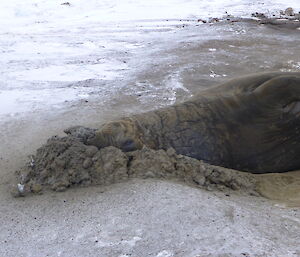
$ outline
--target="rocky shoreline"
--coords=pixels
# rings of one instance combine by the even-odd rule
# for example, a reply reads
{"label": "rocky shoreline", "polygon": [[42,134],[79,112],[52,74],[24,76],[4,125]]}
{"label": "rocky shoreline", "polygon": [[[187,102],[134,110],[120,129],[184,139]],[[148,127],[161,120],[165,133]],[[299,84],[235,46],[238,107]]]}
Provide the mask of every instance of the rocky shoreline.
{"label": "rocky shoreline", "polygon": [[283,12],[283,10],[278,14],[273,14],[271,15],[267,13],[259,12],[252,13],[251,18],[246,18],[236,17],[226,12],[226,15],[222,17],[216,18],[218,17],[214,17],[207,20],[202,19],[198,19],[198,22],[205,23],[213,24],[218,23],[224,23],[247,22],[253,22],[259,25],[268,25],[276,27],[290,29],[294,29],[299,30],[300,28],[300,11],[299,13],[295,12],[293,8],[290,7],[285,9]]}

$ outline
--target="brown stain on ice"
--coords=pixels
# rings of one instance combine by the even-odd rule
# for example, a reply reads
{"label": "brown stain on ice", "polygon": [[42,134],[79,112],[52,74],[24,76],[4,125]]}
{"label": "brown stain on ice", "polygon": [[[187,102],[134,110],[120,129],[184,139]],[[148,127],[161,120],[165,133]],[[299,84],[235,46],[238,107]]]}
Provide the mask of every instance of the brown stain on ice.
{"label": "brown stain on ice", "polygon": [[272,173],[268,174],[256,175],[257,183],[257,191],[263,196],[269,199],[277,201],[282,204],[288,207],[300,207],[300,170],[298,171],[294,171],[283,173]]}

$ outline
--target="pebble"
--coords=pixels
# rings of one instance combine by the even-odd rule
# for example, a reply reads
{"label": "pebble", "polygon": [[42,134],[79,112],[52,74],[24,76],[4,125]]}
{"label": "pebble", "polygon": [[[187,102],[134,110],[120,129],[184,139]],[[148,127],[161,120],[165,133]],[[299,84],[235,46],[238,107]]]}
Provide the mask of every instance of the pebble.
{"label": "pebble", "polygon": [[174,148],[170,147],[171,148],[168,148],[166,152],[167,152],[167,155],[171,157],[171,156],[175,156],[176,154],[176,152]]}
{"label": "pebble", "polygon": [[65,184],[61,183],[56,183],[52,186],[52,190],[58,192],[62,192],[66,191],[66,187],[67,188]]}
{"label": "pebble", "polygon": [[98,151],[98,148],[95,146],[89,146],[86,151],[86,154],[87,156],[92,158]]}
{"label": "pebble", "polygon": [[[21,190],[20,192],[20,186],[18,186],[22,184],[17,184],[19,185],[13,185],[10,190],[11,195],[16,198],[18,197],[22,197],[25,196],[25,190]],[[24,188],[24,185],[23,186]]]}
{"label": "pebble", "polygon": [[31,192],[36,194],[40,194],[42,191],[42,186],[39,184],[33,184],[31,187]]}
{"label": "pebble", "polygon": [[93,162],[91,158],[88,158],[84,160],[83,164],[83,168],[86,169],[90,168],[92,166]]}
{"label": "pebble", "polygon": [[145,173],[144,178],[155,178],[155,174],[153,172],[149,171]]}

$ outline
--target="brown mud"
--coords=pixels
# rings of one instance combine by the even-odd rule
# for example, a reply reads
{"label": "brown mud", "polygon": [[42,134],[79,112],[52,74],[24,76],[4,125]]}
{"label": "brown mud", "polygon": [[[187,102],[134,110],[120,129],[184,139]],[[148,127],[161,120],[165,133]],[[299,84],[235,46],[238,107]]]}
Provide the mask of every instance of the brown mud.
{"label": "brown mud", "polygon": [[285,173],[253,174],[211,165],[193,158],[177,154],[173,148],[166,150],[153,150],[146,147],[140,150],[125,152],[113,146],[106,147],[99,150],[97,147],[85,144],[89,136],[93,134],[94,130],[81,127],[76,128],[67,130],[68,135],[64,137],[55,136],[49,139],[46,144],[38,149],[36,155],[31,157],[27,165],[17,172],[18,178],[18,186],[12,191],[15,196],[24,196],[31,193],[39,194],[50,189],[54,191],[64,191],[70,188],[92,185],[105,186],[135,178],[151,178],[183,182],[189,185],[211,190],[215,190],[227,192],[233,190],[252,195],[259,195],[280,202],[289,207],[300,207],[300,171],[289,172]]}
{"label": "brown mud", "polygon": [[259,175],[257,175],[256,180],[256,190],[263,196],[270,199],[280,202],[286,206],[293,207],[300,207],[300,171],[292,171],[294,172],[280,173],[274,173]]}
{"label": "brown mud", "polygon": [[87,145],[71,135],[64,137],[51,137],[46,144],[37,150],[36,155],[31,157],[31,159],[25,167],[17,172],[19,180],[19,190],[15,191],[16,196],[22,196],[29,192],[38,193],[45,189],[51,189],[55,191],[63,191],[70,187],[93,185],[108,185],[119,182],[125,181],[132,178],[149,178],[170,179],[209,189],[217,188],[223,190],[230,188],[234,190],[241,189],[252,194],[256,194],[254,176],[250,174],[224,168],[207,164],[201,161],[185,156],[176,154],[175,150],[172,147],[167,150],[153,150],[145,147],[140,150],[129,152],[124,152],[117,148],[112,146],[106,147],[99,150],[97,147]]}

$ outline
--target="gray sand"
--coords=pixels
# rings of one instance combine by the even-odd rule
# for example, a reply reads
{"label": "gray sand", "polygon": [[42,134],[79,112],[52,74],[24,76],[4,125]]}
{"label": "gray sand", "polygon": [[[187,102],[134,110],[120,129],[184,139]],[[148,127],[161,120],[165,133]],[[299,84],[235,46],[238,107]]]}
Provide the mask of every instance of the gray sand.
{"label": "gray sand", "polygon": [[42,195],[15,199],[13,200],[2,191],[2,201],[6,202],[5,206],[1,205],[2,218],[0,222],[2,226],[0,256],[6,256],[131,256],[135,257],[146,256],[160,257],[175,256],[300,256],[299,240],[300,218],[300,213],[298,209],[288,209],[275,206],[265,199],[261,198],[216,192],[211,192],[180,184],[149,179],[147,180],[134,180],[105,187],[93,187],[78,189],[74,189],[61,193],[49,193]]}

